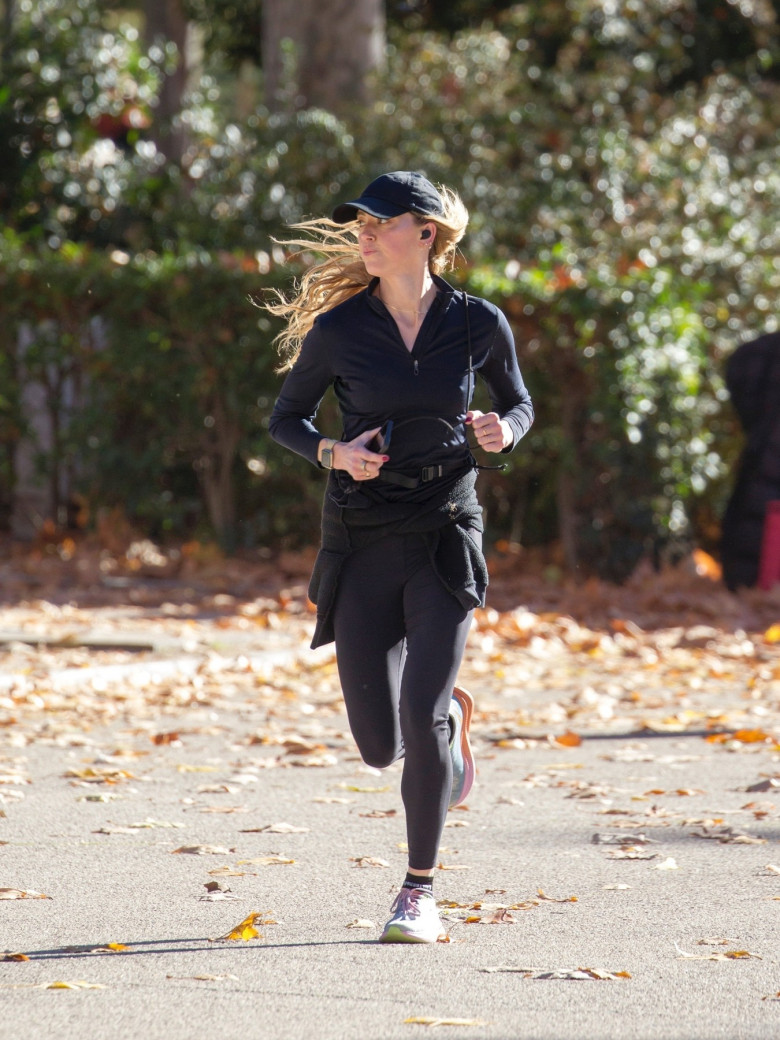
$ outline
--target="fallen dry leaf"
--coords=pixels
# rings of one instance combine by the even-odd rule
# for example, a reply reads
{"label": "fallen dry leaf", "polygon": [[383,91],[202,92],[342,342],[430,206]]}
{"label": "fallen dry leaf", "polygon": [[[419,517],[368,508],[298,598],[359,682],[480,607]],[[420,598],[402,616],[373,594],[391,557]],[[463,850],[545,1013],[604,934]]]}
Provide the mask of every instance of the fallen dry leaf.
{"label": "fallen dry leaf", "polygon": [[216,982],[223,981],[239,981],[238,977],[232,974],[215,975],[207,974],[202,975],[188,976],[183,976],[165,975],[168,980],[202,981]]}
{"label": "fallen dry leaf", "polygon": [[125,770],[108,768],[100,769],[89,767],[84,769],[73,769],[68,771],[64,774],[66,778],[73,778],[86,783],[96,783],[117,784],[133,778],[135,775]]}
{"label": "fallen dry leaf", "polygon": [[770,742],[773,738],[764,731],[760,729],[741,729],[733,732],[719,733],[711,734],[704,738],[708,743],[725,743],[732,741],[749,744]]}
{"label": "fallen dry leaf", "polygon": [[350,861],[354,863],[358,867],[362,868],[371,867],[388,867],[390,866],[389,862],[378,857],[366,856],[359,857],[353,857]]}
{"label": "fallen dry leaf", "polygon": [[618,860],[649,860],[657,858],[656,853],[648,853],[636,846],[629,846],[608,852],[608,858]]}
{"label": "fallen dry leaf", "polygon": [[150,735],[150,739],[155,745],[160,746],[166,745],[170,746],[181,747],[182,743],[180,736],[178,732],[169,732]]}
{"label": "fallen dry leaf", "polygon": [[205,806],[198,810],[200,813],[207,814],[228,815],[233,814],[245,814],[250,811],[248,807],[244,806]]}
{"label": "fallen dry leaf", "polygon": [[700,954],[691,954],[682,950],[675,941],[675,947],[681,959],[713,961],[725,961],[751,959],[763,959],[758,955],[745,950],[741,950],[725,951],[720,953]]}
{"label": "fallen dry leaf", "polygon": [[602,844],[626,846],[637,846],[656,842],[643,834],[611,834],[595,833],[590,840],[594,844]]}
{"label": "fallen dry leaf", "polygon": [[0,888],[0,900],[31,899],[49,899],[53,897],[31,890],[20,890],[13,888]]}
{"label": "fallen dry leaf", "polygon": [[543,901],[555,903],[573,903],[578,901],[578,897],[574,896],[559,898],[551,897],[546,895],[540,887],[537,891],[538,897]]}
{"label": "fallen dry leaf", "polygon": [[422,1025],[430,1027],[447,1026],[467,1026],[478,1027],[487,1024],[480,1020],[471,1019],[449,1018],[441,1018],[417,1016],[404,1019],[404,1024],[413,1024]]}
{"label": "fallen dry leaf", "polygon": [[212,887],[207,883],[205,887],[207,888],[206,894],[200,896],[200,901],[231,901],[240,900],[242,897],[233,892],[229,887]]}
{"label": "fallen dry leaf", "polygon": [[30,957],[23,953],[7,953],[0,956],[0,961],[19,962],[29,961]]}
{"label": "fallen dry leaf", "polygon": [[774,803],[770,802],[750,802],[741,807],[742,811],[750,812],[756,820],[763,820],[772,815],[776,812],[776,807]]}
{"label": "fallen dry leaf", "polygon": [[721,843],[726,844],[746,844],[753,845],[766,843],[767,839],[755,837],[747,834],[734,831],[732,827],[721,827],[716,829],[710,830],[704,828],[700,831],[694,831],[690,832],[692,836],[707,839],[716,840]]}
{"label": "fallen dry leaf", "polygon": [[178,822],[162,821],[149,817],[143,821],[129,824],[132,829],[180,829],[184,828],[185,824]]}
{"label": "fallen dry leaf", "polygon": [[239,833],[263,833],[288,834],[309,833],[309,828],[296,826],[288,823],[281,822],[274,824],[268,825],[258,828],[241,829]]}
{"label": "fallen dry leaf", "polygon": [[675,870],[679,869],[677,862],[673,857],[668,857],[660,863],[654,865],[652,869],[659,870]]}
{"label": "fallen dry leaf", "polygon": [[354,929],[375,929],[377,926],[375,922],[367,919],[356,919],[346,925],[347,928]]}
{"label": "fallen dry leaf", "polygon": [[[515,924],[516,920],[512,915],[507,907],[502,907],[485,917],[478,919],[482,924]],[[473,920],[469,917],[468,921]]]}
{"label": "fallen dry leaf", "polygon": [[67,953],[88,954],[111,954],[124,951],[129,949],[129,947],[118,943],[111,943],[98,946],[87,945],[77,946],[70,946],[65,948]]}
{"label": "fallen dry leaf", "polygon": [[263,866],[278,865],[292,865],[297,861],[278,855],[268,855],[254,858],[239,860],[237,865],[259,865]]}
{"label": "fallen dry leaf", "polygon": [[108,987],[101,984],[87,982],[83,980],[73,981],[63,981],[59,980],[53,982],[41,984],[40,988],[49,990],[83,990],[104,989]]}
{"label": "fallen dry leaf", "polygon": [[510,965],[498,965],[477,969],[483,973],[516,973],[525,975],[531,977],[543,969]]}
{"label": "fallen dry leaf", "polygon": [[588,976],[597,980],[610,981],[620,979],[629,979],[632,977],[630,973],[623,971],[612,972],[603,969],[585,968],[580,968],[577,973],[582,972]]}
{"label": "fallen dry leaf", "polygon": [[255,938],[263,938],[255,926],[258,923],[268,924],[276,922],[268,920],[261,920],[265,915],[261,912],[252,912],[241,922],[226,934],[213,941],[249,941]]}
{"label": "fallen dry leaf", "polygon": [[579,747],[582,743],[582,739],[578,734],[571,731],[567,731],[562,734],[550,738],[555,745],[566,747]]}
{"label": "fallen dry leaf", "polygon": [[172,854],[210,855],[229,855],[235,852],[234,848],[229,849],[221,846],[216,846],[205,844],[200,845],[184,846],[174,850]]}
{"label": "fallen dry leaf", "polygon": [[145,821],[137,822],[124,825],[107,825],[93,831],[93,833],[104,834],[128,834],[141,829],[184,829],[185,823],[177,822],[158,821],[148,817]]}
{"label": "fallen dry leaf", "polygon": [[632,978],[631,974],[624,971],[613,972],[602,969],[586,968],[550,970],[518,967],[505,965],[478,969],[483,972],[490,973],[510,972],[523,974],[525,977],[543,980],[589,980],[608,981]]}
{"label": "fallen dry leaf", "polygon": [[353,784],[344,783],[340,783],[336,786],[342,789],[358,793],[382,793],[392,790],[391,786],[389,785],[379,787],[373,786],[361,786]]}

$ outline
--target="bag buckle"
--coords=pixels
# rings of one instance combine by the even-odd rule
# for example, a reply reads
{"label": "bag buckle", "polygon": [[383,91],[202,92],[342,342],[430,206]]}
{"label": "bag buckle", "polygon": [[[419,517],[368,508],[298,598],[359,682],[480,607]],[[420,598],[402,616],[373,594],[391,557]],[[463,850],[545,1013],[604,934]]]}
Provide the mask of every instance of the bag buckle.
{"label": "bag buckle", "polygon": [[438,465],[431,465],[423,467],[421,471],[421,481],[425,483],[443,476],[444,474],[444,466],[440,464]]}

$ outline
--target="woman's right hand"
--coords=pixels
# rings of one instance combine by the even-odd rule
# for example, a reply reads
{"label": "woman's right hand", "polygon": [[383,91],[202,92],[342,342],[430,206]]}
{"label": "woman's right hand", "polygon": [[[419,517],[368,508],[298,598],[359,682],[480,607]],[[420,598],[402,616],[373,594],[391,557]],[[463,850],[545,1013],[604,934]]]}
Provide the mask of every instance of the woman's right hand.
{"label": "woman's right hand", "polygon": [[389,460],[389,456],[378,454],[366,446],[382,431],[380,427],[372,430],[365,431],[349,442],[337,441],[333,449],[333,458],[334,468],[346,471],[353,479],[361,481],[375,479],[378,475],[383,464]]}

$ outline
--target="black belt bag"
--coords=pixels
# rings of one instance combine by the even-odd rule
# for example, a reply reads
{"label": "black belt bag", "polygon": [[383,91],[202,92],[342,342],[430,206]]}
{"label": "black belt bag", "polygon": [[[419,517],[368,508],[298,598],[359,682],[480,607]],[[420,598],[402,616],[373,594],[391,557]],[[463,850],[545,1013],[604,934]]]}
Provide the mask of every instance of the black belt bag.
{"label": "black belt bag", "polygon": [[380,469],[377,480],[388,483],[395,484],[410,490],[453,473],[460,471],[465,472],[474,463],[467,460],[458,463],[430,465],[422,467],[416,477],[396,472]]}

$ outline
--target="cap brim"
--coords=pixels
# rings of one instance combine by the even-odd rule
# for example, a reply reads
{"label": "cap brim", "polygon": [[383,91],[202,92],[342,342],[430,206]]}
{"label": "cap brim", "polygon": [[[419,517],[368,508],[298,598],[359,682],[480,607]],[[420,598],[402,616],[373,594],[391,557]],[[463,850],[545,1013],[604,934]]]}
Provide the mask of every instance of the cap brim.
{"label": "cap brim", "polygon": [[394,205],[384,200],[368,197],[362,197],[357,200],[339,205],[333,210],[332,219],[337,223],[342,224],[351,222],[357,219],[357,215],[360,210],[380,219],[390,219],[410,210]]}

